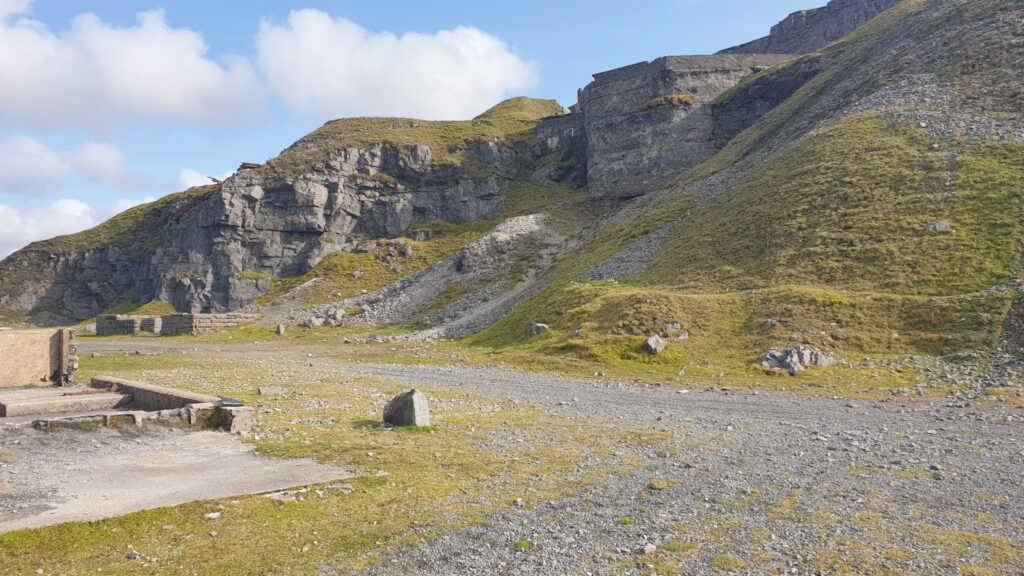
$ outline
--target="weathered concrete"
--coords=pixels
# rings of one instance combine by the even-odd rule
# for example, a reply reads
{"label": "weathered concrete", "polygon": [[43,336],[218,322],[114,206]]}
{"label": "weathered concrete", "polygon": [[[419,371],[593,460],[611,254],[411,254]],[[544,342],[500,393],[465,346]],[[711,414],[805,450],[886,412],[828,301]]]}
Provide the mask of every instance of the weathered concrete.
{"label": "weathered concrete", "polygon": [[204,404],[219,405],[221,401],[219,397],[200,394],[139,382],[107,376],[98,376],[92,379],[91,385],[95,388],[106,389],[116,393],[132,395],[132,407],[149,411],[165,410],[185,408],[195,404]]}
{"label": "weathered concrete", "polygon": [[187,334],[196,335],[224,329],[259,320],[259,315],[238,313],[212,314],[201,314],[183,313],[160,316],[132,315],[101,315],[97,317],[96,332],[98,336],[125,335],[137,335],[148,332],[153,334],[170,336]]}
{"label": "weathered concrete", "polygon": [[233,313],[223,314],[178,314],[166,315],[162,317],[162,335],[197,335],[217,331],[256,321],[261,317],[255,314]]}
{"label": "weathered concrete", "polygon": [[123,335],[138,335],[145,332],[160,335],[162,326],[162,319],[158,316],[118,314],[120,315],[101,315],[97,317],[96,326],[96,334],[100,336]]}
{"label": "weathered concrete", "polygon": [[0,331],[0,388],[31,386],[62,385],[69,382],[78,365],[77,353],[74,342],[74,332],[68,329],[42,329],[38,330],[10,330]]}
{"label": "weathered concrete", "polygon": [[231,435],[209,432],[188,432],[154,428],[143,431],[101,429],[96,431],[72,434],[50,434],[29,430],[0,433],[0,443],[7,449],[13,446],[14,455],[5,459],[4,482],[0,483],[0,533],[75,521],[92,521],[152,508],[178,505],[197,500],[234,497],[344,479],[352,476],[351,471],[322,465],[311,460],[273,459],[255,455],[254,446],[240,442]]}
{"label": "weathered concrete", "polygon": [[0,392],[0,416],[7,417],[99,411],[112,409],[126,405],[132,401],[132,395],[81,390],[72,392],[58,388],[27,390],[36,394],[18,393],[21,391]]}

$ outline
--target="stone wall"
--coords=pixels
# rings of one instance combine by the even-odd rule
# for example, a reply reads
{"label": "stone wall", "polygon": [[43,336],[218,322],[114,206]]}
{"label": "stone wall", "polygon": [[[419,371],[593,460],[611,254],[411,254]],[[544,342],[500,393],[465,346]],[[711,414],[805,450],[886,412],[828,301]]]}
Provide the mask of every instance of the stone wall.
{"label": "stone wall", "polygon": [[178,314],[166,315],[162,317],[162,335],[179,335],[186,334],[197,335],[216,331],[252,322],[259,319],[259,315],[239,313],[226,313],[222,314]]}
{"label": "stone wall", "polygon": [[96,334],[100,336],[123,335],[137,335],[144,332],[152,333],[157,335],[161,334],[162,318],[158,316],[130,315],[99,315],[96,321]]}
{"label": "stone wall", "polygon": [[77,348],[74,341],[74,331],[66,328],[59,329],[21,330],[0,330],[0,388],[30,386],[62,385],[71,381],[73,374],[78,368]]}

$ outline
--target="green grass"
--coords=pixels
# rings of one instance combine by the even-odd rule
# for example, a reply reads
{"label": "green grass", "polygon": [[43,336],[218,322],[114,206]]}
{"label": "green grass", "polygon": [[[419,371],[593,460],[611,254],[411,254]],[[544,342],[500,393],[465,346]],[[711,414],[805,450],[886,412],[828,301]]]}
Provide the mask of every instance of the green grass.
{"label": "green grass", "polygon": [[121,314],[144,315],[150,315],[159,316],[178,313],[179,311],[170,303],[155,300],[142,304],[138,304],[130,302],[124,302],[106,310],[101,314]]}
{"label": "green grass", "polygon": [[695,106],[699,103],[692,94],[674,94],[655,98],[645,103],[640,107],[640,111],[646,111],[661,108],[682,108],[680,107],[691,108]]}
{"label": "green grass", "polygon": [[464,121],[427,121],[399,118],[353,118],[331,121],[309,135],[268,163],[264,169],[267,173],[285,177],[299,174],[328,159],[330,151],[353,147],[366,147],[382,143],[408,150],[420,144],[430,147],[434,163],[455,165],[463,163],[462,152],[468,143],[475,140],[494,139],[530,140],[534,137],[532,129],[541,118],[561,114],[561,108],[554,100],[542,100],[520,97],[502,102],[472,120]]}
{"label": "green grass", "polygon": [[[954,143],[938,151],[914,128],[895,126],[873,114],[850,117],[815,133],[773,158],[725,193],[695,203],[685,192],[655,205],[631,220],[602,227],[592,241],[554,267],[551,286],[500,322],[467,340],[513,362],[536,366],[553,361],[592,363],[628,373],[648,370],[668,377],[683,369],[685,379],[793,387],[795,382],[768,380],[754,362],[767,348],[799,342],[851,359],[918,354],[946,355],[995,348],[1015,292],[991,289],[1008,285],[1020,274],[1020,239],[1024,232],[1024,149],[1008,145]],[[685,213],[645,275],[613,283],[584,281],[581,272]],[[867,374],[840,368],[808,376],[826,389],[883,391],[915,385],[914,373]],[[671,341],[667,352],[655,357],[641,352],[643,339],[677,321],[691,334],[687,341]],[[545,336],[528,341],[524,328],[536,320],[553,327]],[[949,219],[955,231],[938,234],[929,225]],[[761,329],[769,319],[781,323],[770,330]]]}
{"label": "green grass", "polygon": [[[82,358],[82,379],[100,373],[238,398],[256,408],[257,452],[272,457],[304,457],[357,470],[361,476],[347,481],[352,491],[319,485],[305,494],[306,501],[282,503],[258,496],[220,499],[140,512],[113,519],[16,532],[0,536],[0,574],[33,574],[38,567],[51,574],[146,574],[182,575],[215,573],[224,575],[316,573],[326,564],[343,573],[363,571],[384,553],[431,539],[449,529],[479,522],[511,501],[494,494],[521,496],[544,501],[565,497],[605,477],[621,464],[614,453],[616,443],[644,442],[642,434],[625,427],[600,424],[584,427],[512,402],[445,387],[419,387],[429,395],[434,426],[426,429],[393,429],[365,424],[379,419],[384,399],[405,388],[401,384],[368,378],[338,380],[336,373],[308,368],[304,346],[292,356],[261,365],[234,354],[163,354],[156,356],[122,356],[110,354]],[[254,392],[261,386],[282,384],[298,393],[278,397],[260,397]],[[530,441],[493,447],[494,440],[512,434]],[[127,560],[128,546],[160,562]],[[606,464],[581,471],[587,452]],[[214,522],[203,516],[213,509],[223,514]]]}
{"label": "green grass", "polygon": [[[847,118],[802,140],[726,193],[695,208],[666,243],[649,274],[637,282],[673,286],[693,292],[756,289],[779,284],[815,284],[850,290],[945,296],[985,290],[1011,281],[1019,272],[1019,239],[1024,231],[1024,149],[1000,145],[931,149],[932,140],[910,128],[893,126],[877,116],[865,115]],[[955,232],[941,235],[928,228],[939,220],[950,220]]]}

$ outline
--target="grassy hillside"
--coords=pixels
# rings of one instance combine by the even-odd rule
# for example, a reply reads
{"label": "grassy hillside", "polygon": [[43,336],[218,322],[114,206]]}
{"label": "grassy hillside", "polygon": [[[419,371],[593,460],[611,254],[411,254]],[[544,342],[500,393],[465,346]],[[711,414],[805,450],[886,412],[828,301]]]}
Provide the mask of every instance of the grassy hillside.
{"label": "grassy hillside", "polygon": [[[920,67],[933,66],[938,79],[961,95],[976,87],[992,118],[1022,118],[1004,105],[1017,97],[1002,88],[979,88],[997,72],[1019,73],[1021,63],[1003,55],[986,61],[978,53],[982,46],[1015,44],[999,4],[988,0],[950,5],[944,10],[923,13],[924,1],[908,0],[851,36],[808,58],[824,58],[825,70],[732,142],[726,149],[683,179],[677,190],[624,219],[610,221],[582,248],[557,267],[550,287],[507,318],[469,341],[510,357],[543,355],[661,374],[748,382],[766,377],[754,362],[767,348],[802,342],[855,362],[915,354],[946,355],[995,350],[1016,291],[1024,232],[1024,147],[1007,140],[930,136],[914,123],[872,112],[853,114],[819,128],[823,119]],[[672,229],[645,274],[615,282],[587,281],[584,271],[666,224]],[[851,366],[808,377],[819,383],[876,387],[913,385],[914,375],[902,372],[866,373]],[[690,338],[672,340],[666,352],[656,357],[642,352],[642,343],[651,333],[666,333],[668,323],[679,323]],[[553,330],[530,341],[525,333],[532,321],[548,322]],[[699,183],[714,175],[725,178],[725,188],[705,195]],[[963,44],[963,53],[935,53],[932,45]],[[783,73],[790,62],[761,74]]]}
{"label": "grassy hillside", "polygon": [[196,207],[213,192],[217,190],[217,186],[202,186],[191,188],[185,191],[169,195],[155,201],[130,208],[95,227],[75,234],[60,236],[28,245],[27,250],[62,253],[73,250],[82,251],[104,246],[144,246],[153,241],[151,231],[170,220],[175,220]]}
{"label": "grassy hillside", "polygon": [[461,164],[461,152],[467,142],[483,139],[533,139],[532,129],[541,118],[562,113],[562,108],[556,101],[517,97],[500,103],[472,120],[464,121],[427,121],[403,118],[350,118],[332,121],[300,140],[267,164],[266,171],[285,177],[307,171],[317,164],[326,161],[331,151],[354,147],[365,147],[383,144],[410,149],[421,144],[430,147],[434,162],[444,164]]}

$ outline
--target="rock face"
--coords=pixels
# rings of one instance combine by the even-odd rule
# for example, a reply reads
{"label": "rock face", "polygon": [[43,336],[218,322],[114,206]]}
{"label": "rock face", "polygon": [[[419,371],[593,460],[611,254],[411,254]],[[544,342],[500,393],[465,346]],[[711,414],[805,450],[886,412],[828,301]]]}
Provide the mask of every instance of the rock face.
{"label": "rock face", "polygon": [[779,55],[722,55],[718,56],[671,56],[596,74],[593,82],[580,91],[579,100],[569,115],[543,120],[536,130],[545,144],[565,150],[585,150],[587,184],[590,198],[595,201],[616,202],[645,194],[664,186],[672,175],[695,166],[713,155],[719,148],[715,142],[712,109],[706,105],[748,76],[787,58]]}
{"label": "rock face", "polygon": [[812,366],[821,367],[830,367],[835,365],[835,359],[819,350],[802,346],[794,346],[784,349],[772,349],[759,359],[759,363],[764,368],[786,370],[792,377]]}
{"label": "rock face", "polygon": [[433,165],[431,150],[425,146],[403,148],[387,145],[331,150],[326,161],[296,175],[285,177],[271,169],[242,169],[220,185],[194,189],[158,202],[137,226],[146,232],[144,237],[127,242],[55,250],[45,243],[32,244],[0,263],[0,307],[20,313],[33,312],[35,322],[42,324],[81,321],[127,299],[137,302],[160,300],[173,304],[177,309],[194,313],[238,310],[270,290],[270,277],[303,274],[331,252],[356,250],[369,238],[394,238],[419,221],[440,220],[457,224],[499,216],[506,208],[499,186],[502,171],[510,171],[540,155],[539,147],[514,146],[500,142],[473,142],[464,154],[474,158],[474,164],[488,169],[470,174],[457,165]]}
{"label": "rock face", "polygon": [[802,54],[816,51],[852,32],[881,13],[897,4],[901,0],[832,0],[826,7],[795,12],[773,27],[769,35],[757,40],[724,50],[722,54],[762,54],[766,53],[787,54]]}
{"label": "rock face", "polygon": [[416,389],[412,389],[395,397],[386,404],[383,413],[384,422],[396,426],[430,426],[430,418],[428,401],[425,395]]}

